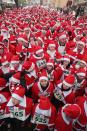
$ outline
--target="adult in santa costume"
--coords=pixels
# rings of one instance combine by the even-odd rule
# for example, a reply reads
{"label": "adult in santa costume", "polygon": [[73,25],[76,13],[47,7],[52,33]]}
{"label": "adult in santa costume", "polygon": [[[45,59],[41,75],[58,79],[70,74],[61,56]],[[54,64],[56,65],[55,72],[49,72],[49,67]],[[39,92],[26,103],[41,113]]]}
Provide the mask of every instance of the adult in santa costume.
{"label": "adult in santa costume", "polygon": [[62,108],[60,112],[58,112],[57,118],[55,122],[55,130],[53,131],[65,131],[63,130],[68,131],[72,131],[73,129],[72,123],[73,125],[73,120],[77,119],[80,115],[81,113],[81,109],[79,105],[75,104],[67,104],[63,107]]}
{"label": "adult in santa costume", "polygon": [[38,103],[34,105],[36,106],[34,106],[32,112],[32,116],[31,123],[34,125],[31,127],[36,128],[33,130],[38,131],[45,131],[47,128],[51,131],[53,130],[55,123],[55,121],[57,113],[55,108],[51,103],[47,97],[43,96],[41,96]]}
{"label": "adult in santa costume", "polygon": [[76,73],[75,87],[74,89],[75,93],[75,96],[82,96],[84,94],[87,83],[86,76],[87,74],[84,68],[80,68]]}
{"label": "adult in santa costume", "polygon": [[36,103],[38,99],[38,98],[43,95],[44,96],[51,98],[53,94],[54,87],[52,83],[49,81],[47,76],[45,72],[41,73],[41,74],[38,81],[36,82],[35,83],[32,88],[32,98],[33,98]]}
{"label": "adult in santa costume", "polygon": [[5,129],[7,125],[6,118],[10,117],[6,114],[6,107],[8,100],[10,97],[10,93],[9,92],[5,92],[1,91],[0,94],[0,130],[4,130],[3,129],[5,125]]}
{"label": "adult in santa costume", "polygon": [[[87,130],[87,127],[86,126],[87,126],[87,91],[86,92],[85,95],[82,96],[80,96],[76,98],[76,104],[78,104],[80,107],[81,108],[81,114],[80,114],[80,117],[75,121],[75,123],[74,123],[74,127],[76,131],[86,131]],[[86,89],[87,90],[87,89]]]}
{"label": "adult in santa costume", "polygon": [[72,104],[75,102],[75,95],[73,89],[75,81],[75,76],[71,74],[67,76],[63,81],[64,82],[59,82],[54,91],[54,96],[53,94],[52,102],[55,106],[57,109],[64,105],[65,104],[69,103]]}
{"label": "adult in santa costume", "polygon": [[38,70],[39,71],[45,68],[46,66],[46,62],[48,61],[49,57],[49,55],[48,54],[44,52],[43,48],[39,46],[36,46],[36,49],[34,50],[36,50],[34,54],[30,56],[32,57],[29,58],[29,61],[33,61],[31,62],[35,63],[36,67]]}
{"label": "adult in santa costume", "polygon": [[[9,116],[12,120],[13,123],[10,124],[13,124],[16,129],[17,129],[21,128],[22,124],[23,121],[25,123],[29,118],[30,117],[33,104],[33,102],[31,98],[25,96],[25,88],[24,88],[20,85],[16,87],[13,93],[12,93],[10,98],[7,104],[6,109],[6,114],[9,115]],[[16,127],[15,125],[16,123]]]}

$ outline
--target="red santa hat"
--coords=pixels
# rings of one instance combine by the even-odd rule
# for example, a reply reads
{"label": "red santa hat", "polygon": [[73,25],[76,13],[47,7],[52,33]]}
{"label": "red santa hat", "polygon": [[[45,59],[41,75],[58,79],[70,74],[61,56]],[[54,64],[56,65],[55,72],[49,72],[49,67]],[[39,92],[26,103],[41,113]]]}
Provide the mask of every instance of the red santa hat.
{"label": "red santa hat", "polygon": [[63,61],[67,61],[70,62],[70,57],[68,56],[64,56],[63,59]]}
{"label": "red santa hat", "polygon": [[28,39],[26,35],[27,34],[21,34],[18,38],[17,40],[20,41],[24,41],[22,42],[28,43]]}
{"label": "red santa hat", "polygon": [[4,78],[0,78],[0,90],[4,89],[7,85],[7,83],[5,79]]}
{"label": "red santa hat", "polygon": [[80,116],[81,112],[81,107],[80,109],[79,105],[75,104],[67,104],[63,107],[63,111],[69,118],[74,119],[76,119]]}
{"label": "red santa hat", "polygon": [[48,46],[51,47],[56,47],[56,45],[54,41],[50,40],[50,42]]}
{"label": "red santa hat", "polygon": [[48,78],[46,72],[43,72],[40,74],[39,81],[44,80],[48,81]]}
{"label": "red santa hat", "polygon": [[77,76],[84,76],[85,77],[86,76],[86,72],[84,68],[81,68],[76,72]]}
{"label": "red santa hat", "polygon": [[34,70],[35,66],[35,64],[34,63],[29,61],[25,61],[23,65],[23,69],[26,70],[30,72],[30,71]]}
{"label": "red santa hat", "polygon": [[54,67],[54,60],[50,59],[49,59],[47,63],[47,65],[50,65]]}
{"label": "red santa hat", "polygon": [[6,32],[8,32],[8,28],[7,27],[3,27],[2,26],[1,31]]}
{"label": "red santa hat", "polygon": [[50,102],[48,98],[44,96],[41,96],[40,99],[39,104],[39,108],[42,110],[49,110],[51,106]]}
{"label": "red santa hat", "polygon": [[69,75],[64,79],[63,84],[69,87],[72,87],[74,85],[75,81],[75,76],[71,74]]}
{"label": "red santa hat", "polygon": [[11,63],[19,63],[19,56],[17,55],[13,55],[11,59]]}
{"label": "red santa hat", "polygon": [[64,32],[60,34],[59,35],[59,40],[66,38],[67,38],[67,36],[65,32]]}
{"label": "red santa hat", "polygon": [[36,53],[35,51],[36,54],[40,53],[44,51],[42,47],[41,49],[41,46],[36,46]]}
{"label": "red santa hat", "polygon": [[24,98],[25,92],[25,88],[19,86],[19,88],[18,86],[12,94],[12,97],[20,101],[22,101]]}
{"label": "red santa hat", "polygon": [[10,82],[13,81],[16,83],[20,83],[20,79],[21,75],[20,72],[15,73],[12,77],[11,76]]}

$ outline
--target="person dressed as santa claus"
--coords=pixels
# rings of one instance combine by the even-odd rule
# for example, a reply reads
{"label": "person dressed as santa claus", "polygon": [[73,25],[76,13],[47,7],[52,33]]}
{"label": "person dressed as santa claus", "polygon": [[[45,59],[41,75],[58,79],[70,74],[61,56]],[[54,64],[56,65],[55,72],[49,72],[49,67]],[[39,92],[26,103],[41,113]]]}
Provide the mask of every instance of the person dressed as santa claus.
{"label": "person dressed as santa claus", "polygon": [[47,131],[45,130],[49,129],[49,131],[52,131],[54,128],[54,126],[56,118],[57,112],[54,106],[53,106],[48,98],[44,96],[41,96],[38,103],[34,105],[32,112],[32,117],[31,121],[32,125],[32,130],[39,131]]}
{"label": "person dressed as santa claus", "polygon": [[29,122],[30,117],[33,104],[33,102],[31,98],[25,96],[25,88],[24,88],[20,85],[18,86],[16,86],[16,87],[13,93],[12,93],[10,98],[7,104],[6,109],[6,114],[10,116],[9,117],[12,119],[10,120],[12,127],[13,125],[14,129],[19,130],[17,129],[21,129],[22,125],[24,125],[27,121]]}
{"label": "person dressed as santa claus", "polygon": [[43,48],[39,46],[36,46],[35,53],[32,55],[31,56],[28,60],[33,62],[34,64],[35,62],[36,67],[39,72],[46,67],[46,62],[48,61],[49,57],[49,55],[48,54],[44,52]]}
{"label": "person dressed as santa claus", "polygon": [[55,105],[56,109],[60,108],[62,105],[63,107],[63,105],[68,103],[73,104],[75,100],[75,94],[73,90],[73,88],[75,81],[75,76],[71,74],[67,76],[63,81],[64,82],[58,82],[57,86],[54,91],[54,96],[53,94],[52,101],[53,105]]}
{"label": "person dressed as santa claus", "polygon": [[6,118],[10,117],[6,114],[6,109],[5,111],[7,103],[9,98],[10,98],[10,93],[9,92],[5,92],[1,91],[0,94],[0,130],[3,130],[3,128],[7,128],[7,123],[8,125]]}
{"label": "person dressed as santa claus", "polygon": [[74,89],[75,93],[75,96],[82,96],[84,94],[87,83],[86,76],[87,74],[84,68],[80,68],[76,73],[75,87]]}
{"label": "person dressed as santa claus", "polygon": [[10,72],[16,73],[17,72],[21,72],[22,68],[22,64],[20,63],[20,59],[18,55],[13,55],[11,59],[10,68]]}
{"label": "person dressed as santa claus", "polygon": [[55,127],[54,131],[65,131],[63,130],[68,131],[72,131],[73,129],[73,120],[77,119],[80,115],[81,113],[81,109],[79,105],[75,104],[67,104],[63,107],[62,107],[61,111],[58,112],[57,118],[55,122]]}
{"label": "person dressed as santa claus", "polygon": [[49,81],[47,76],[45,72],[41,73],[41,75],[39,76],[39,80],[36,82],[35,83],[32,88],[32,98],[33,98],[36,103],[38,99],[38,98],[43,95],[44,96],[51,98],[53,94],[54,87],[52,83]]}
{"label": "person dressed as santa claus", "polygon": [[80,96],[76,98],[76,102],[75,103],[79,105],[81,109],[81,113],[79,118],[75,121],[74,122],[74,127],[75,131],[86,131],[87,129],[87,86],[85,89],[85,94],[82,96]]}

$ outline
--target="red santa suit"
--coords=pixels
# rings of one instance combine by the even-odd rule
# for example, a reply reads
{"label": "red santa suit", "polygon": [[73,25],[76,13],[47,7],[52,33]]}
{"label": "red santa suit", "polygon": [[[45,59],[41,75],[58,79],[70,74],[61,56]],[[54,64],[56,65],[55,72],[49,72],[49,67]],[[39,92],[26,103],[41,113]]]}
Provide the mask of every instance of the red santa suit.
{"label": "red santa suit", "polygon": [[[70,88],[74,86],[73,85],[75,81],[75,77],[71,75],[70,75],[68,76],[67,76],[63,82],[64,83],[59,83],[56,88],[55,87],[54,94],[55,100],[58,100],[64,103],[64,104],[69,103],[73,104],[75,100],[75,95],[72,88]],[[69,87],[69,90],[62,90],[62,88],[63,84]]]}
{"label": "red santa suit", "polygon": [[8,91],[8,84],[6,80],[4,78],[0,77],[0,93],[3,89],[3,91]]}
{"label": "red santa suit", "polygon": [[[20,88],[16,88],[14,92],[13,91],[12,96],[9,100],[7,104],[6,111],[6,112],[9,116],[11,118],[15,118],[19,120],[24,121],[30,116],[33,104],[32,99],[31,98],[27,98],[24,94],[25,94],[25,89],[22,87],[18,87]],[[20,101],[21,102],[17,105],[14,105],[12,102],[12,97]]]}
{"label": "red santa suit", "polygon": [[[41,95],[51,98],[53,94],[54,87],[52,83],[48,81],[48,79],[47,76],[46,76],[42,74],[42,76],[40,76],[39,81],[34,84],[32,88],[32,96],[35,101],[39,100],[38,99]],[[42,88],[40,82],[41,80],[45,80],[49,82],[48,83],[47,87],[44,91]]]}
{"label": "red santa suit", "polygon": [[87,52],[85,48],[85,43],[81,41],[77,42],[77,44],[82,44],[84,47],[79,53],[77,47],[75,49],[71,50],[68,51],[67,54],[71,59],[71,61],[73,61],[79,58],[79,56],[84,56]]}
{"label": "red santa suit", "polygon": [[[39,71],[46,67],[46,63],[49,59],[49,55],[45,54],[47,53],[42,53],[44,54],[40,57],[37,57],[35,54],[31,55],[30,59],[29,57],[29,61],[33,61],[31,62],[35,63],[36,67]],[[44,51],[43,50],[41,47],[37,46],[36,49],[37,47],[36,52],[37,55],[39,53]]]}
{"label": "red santa suit", "polygon": [[41,97],[40,100],[40,102],[34,106],[32,112],[32,116],[31,123],[36,124],[36,125],[35,129],[39,131],[43,131],[48,128],[50,130],[52,130],[54,126],[57,113],[55,107],[50,103],[49,99],[45,97]]}
{"label": "red santa suit", "polygon": [[6,109],[5,111],[7,103],[9,98],[10,98],[10,93],[8,92],[0,92],[0,120],[4,120],[2,119],[9,117],[6,113]]}
{"label": "red santa suit", "polygon": [[73,121],[71,120],[78,118],[81,112],[81,110],[79,106],[75,104],[67,104],[63,107],[62,107],[61,111],[58,113],[57,118],[55,122],[55,130],[53,131],[65,131],[63,130],[68,131],[72,131],[73,127],[73,125],[72,127]]}
{"label": "red santa suit", "polygon": [[79,105],[81,109],[81,113],[79,118],[76,120],[75,125],[75,129],[78,131],[79,129],[83,131],[86,131],[87,119],[87,96],[79,96],[81,97],[77,97],[76,101],[76,105],[77,103]]}
{"label": "red santa suit", "polygon": [[[87,83],[86,78],[86,74],[87,74],[84,68],[80,68],[76,73],[77,75],[75,83],[75,89],[74,87],[75,92],[75,96],[82,96],[84,94]],[[84,77],[82,81],[77,79],[79,78],[78,77],[80,76]]]}
{"label": "red santa suit", "polygon": [[26,85],[28,90],[33,86],[35,81],[37,78],[37,71],[35,67],[35,64],[34,63],[29,61],[25,61],[23,65],[23,70],[27,72],[27,73],[24,74],[25,82],[26,80]]}

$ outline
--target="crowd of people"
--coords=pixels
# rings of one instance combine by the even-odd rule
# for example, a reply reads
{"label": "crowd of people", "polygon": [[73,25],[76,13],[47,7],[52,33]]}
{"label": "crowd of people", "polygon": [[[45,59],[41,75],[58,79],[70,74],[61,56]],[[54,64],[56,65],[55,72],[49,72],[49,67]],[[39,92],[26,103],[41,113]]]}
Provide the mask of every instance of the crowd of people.
{"label": "crowd of people", "polygon": [[56,10],[40,6],[30,6],[32,7],[13,9],[5,9],[3,13],[0,16],[0,130],[4,131],[16,131],[20,130],[39,131],[87,131],[87,16],[83,17],[81,16],[75,17],[76,15],[74,11],[71,11],[67,14],[59,10]]}

